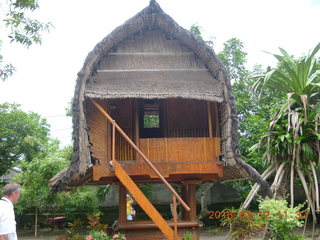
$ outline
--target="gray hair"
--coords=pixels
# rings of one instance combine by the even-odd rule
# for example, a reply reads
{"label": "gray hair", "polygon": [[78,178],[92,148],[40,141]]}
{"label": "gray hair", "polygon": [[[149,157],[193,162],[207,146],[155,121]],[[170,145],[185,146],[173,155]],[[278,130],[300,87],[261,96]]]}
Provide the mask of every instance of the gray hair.
{"label": "gray hair", "polygon": [[11,196],[13,192],[18,192],[20,191],[20,187],[21,187],[19,184],[15,183],[9,183],[5,185],[3,189],[3,195],[6,196]]}

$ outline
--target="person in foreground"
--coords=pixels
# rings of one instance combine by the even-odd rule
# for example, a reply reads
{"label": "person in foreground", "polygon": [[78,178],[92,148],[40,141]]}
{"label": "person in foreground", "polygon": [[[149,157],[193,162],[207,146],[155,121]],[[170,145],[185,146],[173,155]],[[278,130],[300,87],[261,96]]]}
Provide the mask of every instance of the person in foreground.
{"label": "person in foreground", "polygon": [[18,202],[20,195],[20,185],[16,183],[10,183],[6,185],[5,185],[3,189],[3,196],[0,200],[0,240],[17,240],[16,228],[16,224],[14,211],[13,204],[15,204]]}

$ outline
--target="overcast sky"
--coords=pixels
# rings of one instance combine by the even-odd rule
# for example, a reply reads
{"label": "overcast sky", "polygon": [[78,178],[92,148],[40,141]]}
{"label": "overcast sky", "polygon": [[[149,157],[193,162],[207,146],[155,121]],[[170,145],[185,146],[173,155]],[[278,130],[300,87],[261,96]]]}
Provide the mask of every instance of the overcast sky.
{"label": "overcast sky", "polygon": [[[51,126],[52,137],[57,138],[65,145],[71,142],[71,119],[65,116],[65,110],[73,95],[77,74],[80,70],[87,55],[99,41],[120,25],[140,11],[149,4],[149,0],[40,0],[40,9],[33,13],[33,16],[43,21],[51,21],[55,27],[50,33],[45,35],[41,46],[33,46],[27,49],[16,44],[3,43],[2,52],[7,61],[11,62],[17,69],[16,74],[5,82],[0,82],[0,102],[13,102],[21,104],[23,110],[35,112],[46,118]],[[216,53],[222,50],[222,43],[233,37],[239,38],[244,44],[245,50],[248,54],[248,67],[256,63],[266,66],[275,64],[274,58],[263,51],[278,53],[278,47],[282,47],[295,56],[300,56],[313,48],[320,40],[319,24],[320,20],[320,0],[178,0],[157,0],[161,7],[168,14],[182,27],[189,29],[192,24],[196,23],[202,27],[203,34],[205,39],[214,38]]]}

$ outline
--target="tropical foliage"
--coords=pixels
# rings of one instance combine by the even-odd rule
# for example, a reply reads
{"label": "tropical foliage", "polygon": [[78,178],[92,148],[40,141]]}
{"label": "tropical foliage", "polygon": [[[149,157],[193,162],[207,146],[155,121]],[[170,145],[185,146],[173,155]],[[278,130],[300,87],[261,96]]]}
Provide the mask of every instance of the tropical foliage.
{"label": "tropical foliage", "polygon": [[267,88],[287,95],[287,99],[270,120],[270,125],[268,130],[261,140],[261,144],[266,146],[264,157],[270,165],[264,173],[266,178],[275,173],[272,189],[275,197],[282,198],[290,188],[291,206],[294,206],[294,185],[296,178],[302,184],[314,221],[316,221],[316,211],[320,211],[319,202],[319,193],[318,184],[320,161],[320,131],[319,127],[320,119],[320,70],[319,63],[315,56],[320,48],[320,42],[311,53],[297,60],[290,56],[285,50],[280,48],[282,55],[273,54],[279,60],[279,66],[268,70],[267,73],[256,77],[257,81],[254,87],[263,94],[263,90]]}
{"label": "tropical foliage", "polygon": [[286,200],[281,200],[268,199],[260,201],[258,212],[249,211],[241,209],[229,208],[223,210],[221,216],[221,225],[230,227],[231,236],[235,239],[242,240],[252,239],[263,232],[263,239],[288,240],[294,240],[303,239],[303,236],[293,234],[293,230],[298,227],[302,227],[304,219],[307,216],[306,211],[300,211],[304,204],[301,204],[293,208],[289,207]]}

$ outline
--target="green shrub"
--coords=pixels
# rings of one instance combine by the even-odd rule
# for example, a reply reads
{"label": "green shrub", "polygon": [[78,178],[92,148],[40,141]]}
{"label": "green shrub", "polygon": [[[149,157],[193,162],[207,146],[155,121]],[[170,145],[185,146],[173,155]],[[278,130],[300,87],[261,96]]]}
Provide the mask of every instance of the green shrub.
{"label": "green shrub", "polygon": [[182,240],[192,240],[192,233],[189,231],[187,231],[184,236]]}
{"label": "green shrub", "polygon": [[268,237],[275,240],[300,240],[305,238],[302,236],[293,234],[293,230],[294,228],[303,226],[303,221],[307,215],[307,211],[299,211],[303,207],[303,203],[293,208],[288,207],[288,204],[286,200],[281,200],[267,199],[259,202],[259,212],[253,212],[249,210],[237,209],[232,208],[223,210],[221,216],[221,226],[230,226],[232,237],[237,240],[245,240],[250,239],[263,231],[267,231]]}
{"label": "green shrub", "polygon": [[302,227],[303,225],[302,221],[304,220],[307,215],[307,211],[299,211],[303,207],[303,203],[293,208],[289,207],[286,200],[280,200],[268,199],[266,200],[260,201],[259,205],[260,215],[268,224],[268,231],[271,237],[274,239],[288,240],[301,239],[301,236],[297,236],[293,235],[293,229],[297,227]]}

